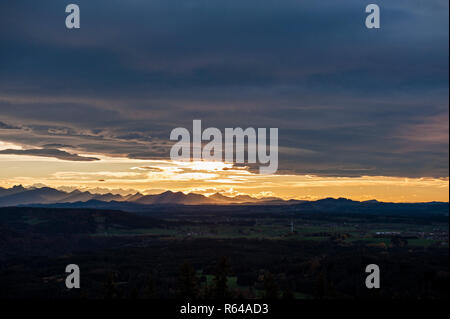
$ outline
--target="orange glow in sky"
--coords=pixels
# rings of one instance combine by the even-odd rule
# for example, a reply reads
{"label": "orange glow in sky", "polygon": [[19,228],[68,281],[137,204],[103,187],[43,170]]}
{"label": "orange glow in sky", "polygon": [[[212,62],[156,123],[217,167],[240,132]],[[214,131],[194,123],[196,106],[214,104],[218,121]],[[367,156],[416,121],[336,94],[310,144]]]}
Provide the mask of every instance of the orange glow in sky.
{"label": "orange glow in sky", "polygon": [[[137,191],[147,194],[161,193],[167,190],[199,193],[209,195],[217,192],[230,196],[245,194],[257,197],[273,196],[288,199],[314,200],[329,197],[343,197],[355,200],[375,200],[393,202],[410,202],[449,201],[449,178],[414,178],[375,176],[345,177],[334,177],[307,175],[262,175],[251,172],[248,168],[236,167],[229,163],[200,161],[192,162],[176,162],[169,160],[140,160],[116,157],[110,157],[94,154],[100,161],[88,162],[67,161],[52,158],[20,155],[0,155],[0,187],[10,187],[20,184],[25,186],[42,185],[56,188],[89,190],[96,192],[132,193]],[[15,145],[0,145],[10,148]],[[84,156],[93,156],[93,154],[84,154]]]}

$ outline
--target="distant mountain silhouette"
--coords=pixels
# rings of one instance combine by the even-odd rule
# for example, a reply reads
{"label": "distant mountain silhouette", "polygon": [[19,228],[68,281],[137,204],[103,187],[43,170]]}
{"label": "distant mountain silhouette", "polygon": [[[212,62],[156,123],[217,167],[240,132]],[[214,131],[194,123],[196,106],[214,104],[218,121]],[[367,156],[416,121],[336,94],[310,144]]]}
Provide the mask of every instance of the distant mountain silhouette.
{"label": "distant mountain silhouette", "polygon": [[234,197],[228,197],[218,193],[209,196],[209,198],[213,199],[217,202],[227,204],[233,203],[238,204],[266,204],[270,203],[275,205],[276,204],[285,204],[290,202],[293,203],[298,203],[303,202],[295,200],[287,201],[280,198],[274,197],[255,198],[248,195],[238,195]]}
{"label": "distant mountain silhouette", "polygon": [[47,187],[35,188],[25,188],[19,185],[9,189],[0,188],[0,206],[13,206],[33,204],[46,204],[73,203],[95,201],[110,202],[114,201],[119,202],[128,202],[146,205],[161,205],[165,204],[180,205],[190,205],[223,204],[264,203],[271,201],[275,204],[277,202],[284,203],[283,199],[275,198],[263,198],[259,199],[246,195],[240,195],[233,197],[228,197],[221,194],[217,193],[209,197],[199,194],[192,193],[186,194],[179,192],[175,192],[167,191],[160,194],[152,195],[144,195],[140,193],[125,196],[110,194],[93,194],[87,191],[75,190],[71,192],[67,192]]}
{"label": "distant mountain silhouette", "polygon": [[13,206],[25,206],[67,208],[85,208],[108,209],[131,211],[145,211],[154,206],[169,205],[225,205],[266,206],[283,205],[283,211],[293,213],[297,212],[316,213],[352,213],[412,214],[435,214],[449,216],[449,203],[438,202],[420,203],[388,203],[372,200],[360,202],[343,198],[327,198],[315,201],[284,200],[277,198],[256,198],[246,195],[242,195],[234,197],[228,197],[218,193],[207,197],[201,194],[176,192],[167,191],[156,195],[145,195],[138,193],[126,196],[110,194],[94,194],[77,190],[70,192],[66,192],[47,187],[37,188],[25,188],[21,186],[16,186],[8,189],[0,188],[0,207]]}
{"label": "distant mountain silhouette", "polygon": [[66,192],[47,187],[37,188],[25,188],[21,186],[15,186],[9,189],[0,188],[0,206],[13,206],[31,204],[43,204],[62,203],[85,202],[94,199],[104,201],[118,200],[117,201],[125,200],[125,198],[120,195],[106,194],[93,194],[89,192],[82,192],[78,190],[75,190],[71,192]]}
{"label": "distant mountain silhouette", "polygon": [[191,205],[216,204],[216,201],[214,200],[199,194],[189,193],[191,194],[185,194],[181,192],[175,192],[167,191],[157,195],[149,195],[143,196],[135,200],[134,199],[134,203],[141,204],[147,204],[145,205],[154,204],[168,204]]}
{"label": "distant mountain silhouette", "polygon": [[22,185],[18,185],[8,189],[2,188],[0,186],[0,197],[11,195],[18,193],[20,193],[26,190]]}
{"label": "distant mountain silhouette", "polygon": [[224,203],[254,203],[262,200],[246,195],[240,195],[233,197],[228,197],[223,195],[219,193],[215,193],[217,194],[214,194],[209,197],[217,202]]}

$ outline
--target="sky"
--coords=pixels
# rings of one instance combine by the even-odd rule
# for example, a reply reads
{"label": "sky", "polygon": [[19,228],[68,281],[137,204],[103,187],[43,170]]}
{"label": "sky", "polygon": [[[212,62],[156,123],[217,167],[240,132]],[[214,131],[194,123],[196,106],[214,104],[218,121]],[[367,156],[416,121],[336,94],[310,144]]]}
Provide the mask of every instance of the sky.
{"label": "sky", "polygon": [[[386,201],[449,201],[449,173],[448,0],[421,0],[375,1],[381,8],[381,29],[368,29],[364,26],[366,1],[298,0],[184,0],[74,1],[81,9],[81,29],[69,30],[65,27],[65,2],[60,0],[36,1],[17,0],[0,2],[0,187],[42,185],[103,191],[156,193],[169,190],[209,194],[220,192],[229,195],[278,196],[283,198],[310,199],[344,197],[360,200],[376,199]],[[177,127],[192,129],[193,119],[201,119],[203,127],[279,128],[279,169],[275,175],[261,176],[253,166],[239,166],[222,162],[178,162],[170,160],[170,132]]]}

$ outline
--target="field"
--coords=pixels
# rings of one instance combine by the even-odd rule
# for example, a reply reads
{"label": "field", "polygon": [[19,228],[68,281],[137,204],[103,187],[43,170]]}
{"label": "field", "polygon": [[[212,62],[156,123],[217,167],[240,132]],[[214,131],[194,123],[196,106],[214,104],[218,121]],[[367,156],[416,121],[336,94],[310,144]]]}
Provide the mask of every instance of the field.
{"label": "field", "polygon": [[[438,298],[448,297],[448,216],[436,215],[320,213],[294,212],[285,207],[240,207],[236,206],[204,207],[163,207],[138,213],[105,210],[38,208],[0,208],[0,298],[48,297],[57,298],[172,298],[189,297],[195,299],[226,298],[282,298],[286,299],[347,298]],[[79,264],[82,276],[82,290],[68,290],[65,286],[65,267],[69,264]],[[365,266],[372,263],[379,265],[382,273],[382,289],[370,290],[365,287]]]}

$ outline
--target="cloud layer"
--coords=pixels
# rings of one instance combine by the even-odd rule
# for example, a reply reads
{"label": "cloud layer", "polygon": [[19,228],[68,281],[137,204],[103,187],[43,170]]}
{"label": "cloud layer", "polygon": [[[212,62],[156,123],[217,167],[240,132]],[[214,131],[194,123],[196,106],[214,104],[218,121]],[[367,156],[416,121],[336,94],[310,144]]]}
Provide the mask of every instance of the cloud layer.
{"label": "cloud layer", "polygon": [[13,155],[25,155],[34,156],[47,157],[54,158],[62,160],[75,161],[95,161],[100,159],[93,157],[84,157],[77,154],[72,154],[65,151],[60,150],[56,149],[31,149],[25,150],[9,149],[4,150],[0,150],[0,154]]}
{"label": "cloud layer", "polygon": [[377,2],[381,9],[381,30],[369,30],[364,27],[366,1],[361,1],[227,0],[94,1],[78,0],[81,11],[81,30],[66,30],[64,2],[53,0],[43,2],[18,0],[0,4],[0,141],[15,143],[33,151],[7,151],[11,154],[46,156],[77,161],[87,158],[72,154],[89,153],[143,159],[168,159],[170,146],[169,137],[171,129],[179,126],[191,128],[193,119],[201,119],[204,127],[278,127],[280,140],[280,173],[311,174],[322,176],[363,176],[448,177],[448,1],[382,0]]}

